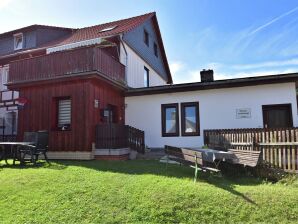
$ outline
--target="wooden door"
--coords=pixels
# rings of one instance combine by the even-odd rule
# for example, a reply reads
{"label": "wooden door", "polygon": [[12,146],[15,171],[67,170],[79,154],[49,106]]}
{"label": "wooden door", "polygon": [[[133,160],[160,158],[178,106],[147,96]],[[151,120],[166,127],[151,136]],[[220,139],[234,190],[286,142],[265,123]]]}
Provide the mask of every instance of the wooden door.
{"label": "wooden door", "polygon": [[276,105],[264,105],[262,106],[263,112],[263,118],[264,128],[278,128],[293,127],[293,123],[292,112],[291,104],[278,104]]}

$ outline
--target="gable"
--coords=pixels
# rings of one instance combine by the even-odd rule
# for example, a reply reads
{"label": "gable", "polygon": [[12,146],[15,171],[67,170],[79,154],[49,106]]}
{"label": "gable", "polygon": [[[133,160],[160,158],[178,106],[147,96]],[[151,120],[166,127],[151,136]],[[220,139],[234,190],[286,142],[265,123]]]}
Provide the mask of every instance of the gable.
{"label": "gable", "polygon": [[[141,25],[130,31],[124,34],[123,39],[132,49],[152,67],[163,79],[168,81],[168,77],[165,64],[164,63],[162,55],[162,50],[160,45],[160,41],[158,41],[157,33],[156,32],[153,25],[152,19],[146,21]],[[148,34],[149,38],[149,46],[146,45],[144,41],[144,31],[145,29]],[[154,43],[156,43],[158,47],[157,46],[158,53],[158,57],[155,56],[154,51]]]}
{"label": "gable", "polygon": [[[14,36],[12,35],[9,36],[0,38],[0,56],[1,56],[15,52],[14,47]],[[23,32],[23,49],[28,49],[32,48],[36,46],[36,32],[34,31],[26,31],[28,32]]]}

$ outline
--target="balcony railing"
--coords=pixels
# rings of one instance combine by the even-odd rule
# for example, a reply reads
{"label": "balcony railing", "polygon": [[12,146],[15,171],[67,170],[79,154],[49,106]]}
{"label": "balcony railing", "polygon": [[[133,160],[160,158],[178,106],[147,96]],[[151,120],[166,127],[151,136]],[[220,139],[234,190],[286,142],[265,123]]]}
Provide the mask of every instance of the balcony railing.
{"label": "balcony railing", "polygon": [[125,66],[99,48],[89,47],[91,48],[85,48],[73,50],[54,53],[46,55],[23,60],[15,61],[10,64],[8,83],[16,83],[51,79],[69,75],[73,75],[83,73],[98,72],[107,78],[121,83],[125,83]]}

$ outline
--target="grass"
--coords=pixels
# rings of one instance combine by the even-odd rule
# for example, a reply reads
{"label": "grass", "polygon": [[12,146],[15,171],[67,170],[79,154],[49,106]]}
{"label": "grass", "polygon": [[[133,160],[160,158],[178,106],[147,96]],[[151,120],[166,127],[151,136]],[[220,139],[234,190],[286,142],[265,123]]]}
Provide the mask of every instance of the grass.
{"label": "grass", "polygon": [[0,165],[0,223],[115,223],[212,223],[216,222],[227,223],[241,222],[290,223],[297,223],[298,217],[298,182],[292,179],[290,185],[286,182],[273,184],[254,178],[229,179],[205,174],[201,174],[197,183],[193,183],[193,169],[171,164],[166,172],[165,165],[155,161],[138,160],[136,161],[120,161],[114,162],[92,161],[70,161],[56,162],[49,166],[44,164],[39,167],[30,167],[22,168],[10,166]]}

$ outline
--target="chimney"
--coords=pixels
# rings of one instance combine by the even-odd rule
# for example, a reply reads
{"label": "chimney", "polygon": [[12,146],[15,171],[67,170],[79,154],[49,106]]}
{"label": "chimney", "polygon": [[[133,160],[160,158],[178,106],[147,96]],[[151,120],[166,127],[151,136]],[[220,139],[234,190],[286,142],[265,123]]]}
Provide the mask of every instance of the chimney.
{"label": "chimney", "polygon": [[214,71],[209,69],[210,70],[207,70],[203,69],[200,73],[201,78],[201,82],[210,82],[214,81],[214,76],[213,78]]}

